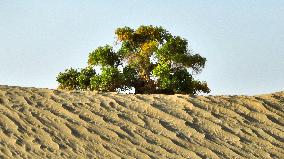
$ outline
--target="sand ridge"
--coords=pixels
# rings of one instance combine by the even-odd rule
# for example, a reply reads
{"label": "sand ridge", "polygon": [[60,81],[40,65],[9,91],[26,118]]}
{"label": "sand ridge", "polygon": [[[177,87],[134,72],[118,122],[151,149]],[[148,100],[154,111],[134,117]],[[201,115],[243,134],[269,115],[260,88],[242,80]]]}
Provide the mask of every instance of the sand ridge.
{"label": "sand ridge", "polygon": [[110,93],[100,93],[84,91],[65,91],[35,88],[30,88],[6,86],[0,86],[0,158],[203,158],[280,158],[284,158],[284,92],[255,96],[203,96],[173,95],[141,95]]}

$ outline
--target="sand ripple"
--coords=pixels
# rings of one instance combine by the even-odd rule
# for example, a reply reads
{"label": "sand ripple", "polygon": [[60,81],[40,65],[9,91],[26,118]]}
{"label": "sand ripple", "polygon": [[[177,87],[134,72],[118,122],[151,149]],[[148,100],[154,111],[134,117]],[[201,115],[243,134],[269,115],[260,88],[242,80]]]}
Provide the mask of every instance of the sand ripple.
{"label": "sand ripple", "polygon": [[253,159],[264,158],[284,158],[284,92],[257,96],[199,96],[195,97],[184,95],[126,95],[114,93],[103,93],[72,91],[64,91],[44,89],[0,86],[0,158],[159,158],[249,158]]}

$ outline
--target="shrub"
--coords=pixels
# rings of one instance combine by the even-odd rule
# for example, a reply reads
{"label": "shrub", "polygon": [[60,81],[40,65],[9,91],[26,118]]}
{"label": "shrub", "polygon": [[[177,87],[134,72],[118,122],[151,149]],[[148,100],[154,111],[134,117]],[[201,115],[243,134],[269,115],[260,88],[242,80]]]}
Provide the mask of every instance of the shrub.
{"label": "shrub", "polygon": [[78,78],[80,74],[76,69],[70,68],[71,69],[66,69],[65,72],[60,72],[58,76],[57,77],[57,81],[60,83],[59,88],[61,89],[65,89],[70,90],[79,89],[79,83],[77,79]]}

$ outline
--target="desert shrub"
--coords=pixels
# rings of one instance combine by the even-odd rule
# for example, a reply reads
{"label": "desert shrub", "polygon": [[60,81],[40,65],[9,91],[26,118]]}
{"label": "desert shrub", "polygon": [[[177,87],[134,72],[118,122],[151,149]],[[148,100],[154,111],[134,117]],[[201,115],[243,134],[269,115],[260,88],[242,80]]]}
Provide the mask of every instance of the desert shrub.
{"label": "desert shrub", "polygon": [[93,90],[104,91],[110,91],[112,92],[117,90],[117,89],[121,87],[123,81],[123,77],[122,73],[117,69],[119,68],[111,67],[104,67],[103,66],[101,75],[98,75],[94,76],[90,79],[91,81],[91,87]]}
{"label": "desert shrub", "polygon": [[94,76],[96,76],[95,68],[94,70],[93,67],[87,67],[83,69],[80,72],[79,76],[77,77],[77,81],[79,85],[79,88],[82,90],[93,90],[91,86],[91,78]]}
{"label": "desert shrub", "polygon": [[57,77],[57,81],[60,83],[59,86],[60,89],[65,89],[70,90],[79,89],[79,83],[77,79],[80,74],[77,69],[69,68],[71,69],[66,69],[65,72],[60,72],[58,76]]}

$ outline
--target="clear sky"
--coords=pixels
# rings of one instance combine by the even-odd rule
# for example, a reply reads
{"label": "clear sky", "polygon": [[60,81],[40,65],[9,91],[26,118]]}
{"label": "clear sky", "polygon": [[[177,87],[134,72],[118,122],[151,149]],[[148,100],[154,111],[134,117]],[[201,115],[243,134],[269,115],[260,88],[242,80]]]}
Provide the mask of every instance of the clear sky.
{"label": "clear sky", "polygon": [[0,0],[0,85],[11,85],[53,88],[57,87],[56,77],[58,73],[70,67],[81,68],[86,66],[88,54],[97,47],[106,44],[113,44],[115,40],[114,31],[117,27],[128,26],[135,28],[141,25],[155,25],[162,26],[175,35],[179,35],[189,40],[191,49],[208,59],[206,67],[196,78],[207,81],[213,95],[220,94],[243,94],[250,95],[267,93],[284,90],[284,0],[278,0],[160,0],[85,0],[81,1],[75,0]]}

